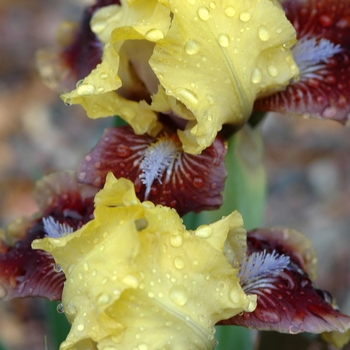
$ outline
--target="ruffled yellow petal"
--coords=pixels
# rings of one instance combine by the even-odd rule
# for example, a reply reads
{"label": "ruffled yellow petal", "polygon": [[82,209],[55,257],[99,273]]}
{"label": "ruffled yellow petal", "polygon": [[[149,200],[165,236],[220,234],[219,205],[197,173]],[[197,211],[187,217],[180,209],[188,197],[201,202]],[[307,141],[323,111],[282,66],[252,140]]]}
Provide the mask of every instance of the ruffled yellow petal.
{"label": "ruffled yellow petal", "polygon": [[137,134],[148,133],[152,134],[158,129],[156,113],[148,109],[144,109],[139,103],[119,96],[115,91],[122,87],[123,83],[118,74],[121,67],[123,71],[121,76],[128,79],[127,83],[136,82],[137,79],[131,80],[130,68],[125,62],[120,68],[120,50],[125,40],[136,40],[145,39],[149,41],[156,41],[164,37],[170,23],[169,9],[154,0],[147,1],[134,1],[129,6],[126,1],[122,1],[122,6],[114,5],[101,8],[93,17],[91,23],[91,28],[105,44],[103,52],[102,62],[84,79],[77,84],[77,88],[71,92],[61,96],[67,105],[76,104],[82,105],[90,118],[97,118],[118,115],[131,125]]}
{"label": "ruffled yellow petal", "polygon": [[231,317],[245,310],[252,311],[256,305],[255,297],[246,295],[240,287],[236,269],[231,266],[223,252],[227,235],[241,229],[242,221],[238,213],[234,213],[212,225],[202,226],[192,233],[184,228],[181,219],[173,209],[154,205],[150,202],[140,203],[136,196],[131,182],[124,179],[117,180],[109,174],[105,188],[96,197],[95,218],[76,232],[58,239],[46,238],[34,242],[32,247],[50,252],[66,274],[67,280],[64,287],[62,303],[72,327],[66,341],[62,343],[61,350],[84,349],[89,346],[93,349],[211,349],[215,346],[213,327],[218,320]]}
{"label": "ruffled yellow petal", "polygon": [[174,17],[170,28],[165,38],[157,42],[150,63],[167,94],[176,98],[185,104],[195,114],[196,124],[180,136],[186,152],[198,153],[211,144],[223,124],[228,123],[241,125],[251,113],[254,100],[261,94],[283,88],[298,72],[289,49],[296,41],[295,30],[286,18],[282,9],[269,0],[212,1],[208,0],[201,1],[163,0],[162,3],[169,7]]}

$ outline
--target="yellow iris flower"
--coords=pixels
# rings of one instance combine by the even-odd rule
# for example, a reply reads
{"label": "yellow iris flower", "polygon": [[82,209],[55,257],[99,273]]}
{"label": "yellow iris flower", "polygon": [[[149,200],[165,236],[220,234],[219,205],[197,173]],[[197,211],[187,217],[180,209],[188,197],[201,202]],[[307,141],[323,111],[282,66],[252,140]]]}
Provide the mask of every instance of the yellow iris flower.
{"label": "yellow iris flower", "polygon": [[105,187],[96,195],[94,218],[76,232],[57,238],[45,238],[33,242],[33,248],[46,250],[52,254],[57,264],[61,266],[66,276],[62,299],[62,303],[67,317],[73,326],[66,340],[61,345],[60,350],[77,349],[184,349],[213,349],[215,345],[214,326],[219,320],[231,317],[243,311],[253,311],[256,306],[256,297],[246,295],[240,286],[237,267],[246,250],[246,233],[242,226],[242,217],[236,212],[211,225],[204,225],[193,231],[187,231],[175,210],[146,201],[142,203],[136,197],[133,185],[130,181],[122,178],[118,180],[110,172]]}
{"label": "yellow iris flower", "polygon": [[[220,1],[200,0],[121,0],[121,6],[113,5],[102,8],[92,18],[91,27],[104,44],[102,62],[71,92],[62,96],[68,104],[81,104],[91,118],[119,115],[131,125],[136,133],[155,133],[159,129],[156,112],[180,111],[179,116],[188,120],[186,129],[178,132],[186,152],[197,154],[210,145],[223,124],[241,125],[249,118],[255,98],[283,89],[299,72],[293,59],[290,49],[296,42],[295,30],[286,17],[278,1],[262,0],[224,0]],[[127,93],[134,86],[139,86],[141,80],[154,101],[150,105],[143,101],[128,100]]]}

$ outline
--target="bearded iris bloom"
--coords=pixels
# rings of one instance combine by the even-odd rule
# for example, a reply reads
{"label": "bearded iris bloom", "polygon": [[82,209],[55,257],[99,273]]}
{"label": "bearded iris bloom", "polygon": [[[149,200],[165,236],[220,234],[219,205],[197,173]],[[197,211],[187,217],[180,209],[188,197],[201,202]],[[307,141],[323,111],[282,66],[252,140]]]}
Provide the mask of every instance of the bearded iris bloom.
{"label": "bearded iris bloom", "polygon": [[113,348],[159,348],[210,349],[214,346],[213,326],[222,318],[232,317],[243,311],[252,311],[255,307],[255,296],[246,296],[239,283],[238,272],[228,261],[224,253],[226,239],[228,234],[236,244],[225,248],[236,267],[245,249],[245,233],[240,215],[235,213],[211,225],[200,227],[193,232],[186,231],[179,216],[174,210],[147,202],[141,203],[136,197],[132,183],[124,179],[117,180],[109,173],[104,189],[96,195],[94,219],[72,234],[66,234],[61,237],[49,237],[33,243],[33,247],[45,250],[53,255],[56,261],[62,268],[67,278],[63,291],[62,302],[66,315],[73,327],[60,349]]}
{"label": "bearded iris bloom", "polygon": [[[258,96],[284,88],[292,77],[297,77],[298,71],[289,48],[296,42],[295,31],[279,6],[268,0],[225,3],[187,1],[183,2],[169,1],[153,1],[122,1],[120,5],[106,6],[95,13],[91,21],[91,28],[104,44],[102,62],[85,78],[79,82],[76,90],[62,96],[66,103],[81,104],[92,118],[108,116],[118,114],[131,125],[136,133],[155,133],[158,127],[156,112],[168,113],[172,112],[186,121],[185,129],[177,131],[185,152],[197,154],[210,145],[224,124],[242,125],[251,114],[254,101]],[[137,77],[144,84],[149,93],[148,101],[142,100],[138,102],[128,99],[129,88]],[[139,55],[141,47],[143,55]]]}

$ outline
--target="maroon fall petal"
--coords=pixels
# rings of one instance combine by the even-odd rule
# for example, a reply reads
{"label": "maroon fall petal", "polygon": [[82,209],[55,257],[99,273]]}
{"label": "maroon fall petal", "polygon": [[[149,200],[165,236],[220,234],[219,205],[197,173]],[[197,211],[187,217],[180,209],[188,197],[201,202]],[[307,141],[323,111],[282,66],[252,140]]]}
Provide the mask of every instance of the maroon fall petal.
{"label": "maroon fall petal", "polygon": [[[176,134],[153,138],[147,135],[135,135],[130,127],[108,128],[97,144],[80,165],[77,173],[79,182],[91,185],[101,189],[104,184],[107,173],[111,171],[116,178],[125,177],[134,182],[136,194],[141,201],[145,200],[175,208],[180,215],[193,211],[195,212],[217,208],[222,204],[222,197],[220,193],[223,189],[225,179],[227,174],[224,162],[226,151],[225,145],[221,138],[217,138],[214,143],[199,155],[193,155],[187,154],[182,151],[180,143]],[[154,171],[156,175],[158,170],[158,175],[153,177],[149,174]],[[173,155],[169,150],[173,146]],[[147,180],[150,175],[151,180]]]}
{"label": "maroon fall petal", "polygon": [[[287,17],[296,29],[298,40],[302,41],[314,38],[318,44],[323,38],[335,45],[340,45],[340,51],[323,61],[317,62],[312,69],[301,70],[300,81],[293,82],[284,90],[268,97],[257,100],[254,107],[257,110],[272,111],[284,113],[300,114],[306,117],[310,116],[335,120],[344,124],[348,123],[350,108],[350,6],[349,0],[287,0],[282,3]],[[311,53],[315,48],[310,44],[308,49]],[[315,53],[316,59],[319,53]]]}
{"label": "maroon fall petal", "polygon": [[[75,230],[92,218],[93,210],[93,199],[97,189],[89,189],[76,183],[74,173],[61,172],[47,176],[37,183],[37,194],[42,211],[38,218],[24,224],[18,224],[18,229],[25,231],[21,234],[22,238],[12,245],[1,242],[0,257],[0,298],[7,300],[22,297],[43,297],[53,300],[60,300],[65,279],[64,273],[60,272],[51,255],[41,250],[33,250],[31,246],[32,240],[44,237],[47,233],[44,228],[42,218],[51,217],[59,223],[65,223]],[[15,222],[12,226],[16,226]]]}
{"label": "maroon fall petal", "polygon": [[[247,237],[248,249],[248,256],[265,251],[270,254],[275,253],[278,258],[282,256],[289,256],[288,266],[277,274],[269,273],[246,284],[243,288],[247,294],[257,294],[257,308],[251,313],[243,313],[230,319],[221,321],[220,324],[238,325],[261,330],[272,330],[292,334],[303,332],[320,333],[334,331],[343,332],[350,329],[350,317],[339,312],[332,304],[332,297],[328,292],[317,289],[303,269],[304,263],[300,254],[294,254],[290,245],[283,243],[283,239],[276,239],[276,231],[272,234],[273,240],[267,240],[269,230],[254,230],[249,232]],[[283,235],[283,229],[280,234]]]}

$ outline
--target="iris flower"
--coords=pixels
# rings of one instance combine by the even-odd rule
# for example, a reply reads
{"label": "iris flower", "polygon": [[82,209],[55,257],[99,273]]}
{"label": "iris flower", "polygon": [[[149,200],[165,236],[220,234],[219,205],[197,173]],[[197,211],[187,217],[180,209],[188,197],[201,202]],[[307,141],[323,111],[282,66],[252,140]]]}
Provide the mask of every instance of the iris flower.
{"label": "iris flower", "polygon": [[[157,112],[174,113],[186,122],[185,129],[177,131],[184,151],[190,153],[197,154],[212,144],[223,124],[242,125],[251,114],[254,102],[257,97],[283,89],[291,79],[297,77],[298,71],[290,49],[296,42],[295,30],[278,4],[269,0],[215,2],[209,1],[137,1],[121,1],[121,5],[105,6],[94,14],[91,21],[91,28],[104,45],[102,60],[90,74],[78,83],[75,90],[62,96],[67,104],[81,104],[91,118],[119,115],[132,126],[136,134],[147,133],[153,135],[158,131]],[[130,89],[143,83],[149,95],[146,100],[130,100]]]}
{"label": "iris flower", "polygon": [[33,247],[51,253],[66,275],[62,298],[65,313],[72,326],[66,341],[60,346],[61,350],[90,348],[161,349],[166,348],[193,349],[212,349],[215,343],[213,326],[221,319],[231,317],[245,311],[252,311],[256,305],[256,297],[246,295],[241,287],[237,269],[231,265],[224,254],[225,242],[228,236],[236,244],[226,247],[232,263],[237,266],[240,258],[245,251],[245,235],[240,214],[234,213],[213,224],[200,226],[196,231],[187,231],[175,210],[146,201],[142,203],[138,200],[131,182],[122,178],[117,180],[109,173],[104,189],[95,196],[94,219],[72,234],[62,233],[61,237],[52,236],[50,230],[46,239],[33,241]]}

